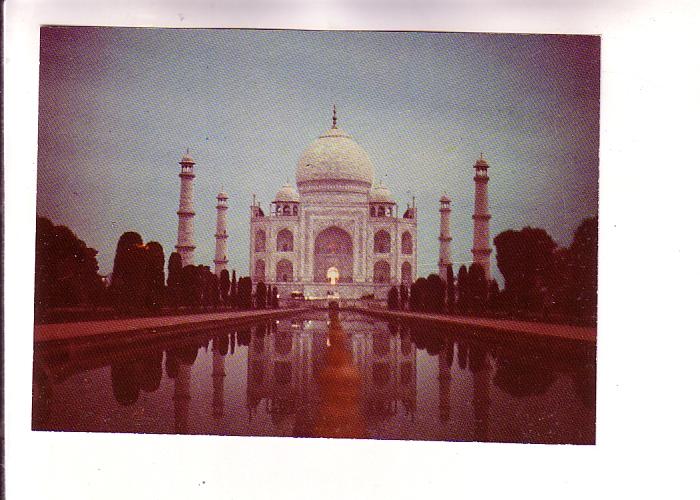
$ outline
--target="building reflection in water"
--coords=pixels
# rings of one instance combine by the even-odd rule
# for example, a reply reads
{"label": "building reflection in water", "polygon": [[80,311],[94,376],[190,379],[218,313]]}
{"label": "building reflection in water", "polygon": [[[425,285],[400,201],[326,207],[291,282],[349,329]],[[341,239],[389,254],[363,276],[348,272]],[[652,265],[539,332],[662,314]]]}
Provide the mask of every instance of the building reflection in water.
{"label": "building reflection in water", "polygon": [[229,336],[226,334],[220,334],[214,337],[212,352],[212,383],[213,387],[212,410],[213,417],[217,419],[221,418],[223,414],[224,398],[223,390],[224,384],[224,379],[226,375],[224,363],[224,359],[229,350]]}
{"label": "building reflection in water", "polygon": [[200,346],[197,344],[193,344],[166,351],[166,369],[168,376],[175,379],[173,400],[174,404],[175,424],[175,432],[179,434],[185,434],[189,432],[189,418],[190,402],[192,398],[191,391],[191,369],[196,360]]}
{"label": "building reflection in water", "polygon": [[247,408],[251,415],[261,410],[270,414],[277,433],[285,435],[310,436],[319,430],[313,426],[320,419],[319,410],[322,406],[322,377],[329,362],[337,363],[332,369],[346,369],[344,351],[359,377],[359,404],[365,423],[370,430],[379,422],[392,417],[401,406],[406,414],[412,414],[416,407],[416,349],[407,332],[400,334],[400,329],[365,317],[341,314],[340,322],[334,318],[330,320],[320,314],[312,319],[304,321],[284,320],[270,324],[267,328],[258,326],[252,337],[247,362],[248,385],[247,390]]}

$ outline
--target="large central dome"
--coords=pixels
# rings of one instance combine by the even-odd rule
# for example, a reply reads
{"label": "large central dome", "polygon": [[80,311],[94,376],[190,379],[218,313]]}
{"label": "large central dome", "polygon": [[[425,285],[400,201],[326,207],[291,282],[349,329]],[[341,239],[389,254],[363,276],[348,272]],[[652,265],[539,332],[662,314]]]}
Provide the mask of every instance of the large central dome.
{"label": "large central dome", "polygon": [[334,126],[311,143],[301,156],[298,162],[296,172],[296,182],[300,192],[331,190],[343,190],[369,192],[374,178],[374,168],[366,152],[347,133],[336,127],[334,122]]}

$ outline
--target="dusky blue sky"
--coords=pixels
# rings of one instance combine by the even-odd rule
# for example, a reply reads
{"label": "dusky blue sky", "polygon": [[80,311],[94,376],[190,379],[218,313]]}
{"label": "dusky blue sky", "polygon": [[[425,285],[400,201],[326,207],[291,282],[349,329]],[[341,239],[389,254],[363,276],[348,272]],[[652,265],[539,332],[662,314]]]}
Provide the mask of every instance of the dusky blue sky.
{"label": "dusky blue sky", "polygon": [[186,29],[44,27],[41,34],[37,212],[67,226],[97,251],[101,274],[111,271],[117,239],[130,229],[162,244],[168,257],[176,242],[180,158],[188,146],[196,162],[195,197],[196,263],[213,265],[216,193],[223,187],[229,193],[229,260],[239,276],[248,274],[248,207],[255,192],[265,208],[284,181],[294,182],[296,161],[308,144],[331,125],[331,105],[338,106],[339,124],[369,153],[379,178],[391,189],[402,209],[413,195],[419,208],[419,276],[437,270],[440,195],[445,190],[453,200],[452,250],[455,267],[471,261],[474,162],[482,151],[490,164],[491,235],[529,225],[545,228],[559,245],[567,247],[580,220],[598,213],[598,183],[600,38],[580,36],[405,32],[342,32]]}

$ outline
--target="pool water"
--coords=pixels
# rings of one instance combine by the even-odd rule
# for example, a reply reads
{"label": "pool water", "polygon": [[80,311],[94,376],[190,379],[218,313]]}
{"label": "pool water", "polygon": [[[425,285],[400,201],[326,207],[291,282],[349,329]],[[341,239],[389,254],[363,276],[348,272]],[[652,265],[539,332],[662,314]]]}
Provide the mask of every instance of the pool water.
{"label": "pool water", "polygon": [[254,436],[339,437],[380,439],[593,444],[595,440],[595,344],[444,328],[434,325],[392,323],[357,313],[341,312],[336,318],[323,311],[311,311],[288,319],[123,346],[67,345],[35,349],[32,426],[34,430]]}

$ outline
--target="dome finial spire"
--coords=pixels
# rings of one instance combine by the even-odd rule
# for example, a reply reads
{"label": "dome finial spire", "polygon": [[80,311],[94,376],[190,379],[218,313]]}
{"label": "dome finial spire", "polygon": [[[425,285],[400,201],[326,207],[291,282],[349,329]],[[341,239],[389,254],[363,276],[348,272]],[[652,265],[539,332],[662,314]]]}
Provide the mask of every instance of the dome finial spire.
{"label": "dome finial spire", "polygon": [[333,111],[332,126],[333,129],[337,128],[337,117],[336,110],[336,106],[334,103],[333,107]]}

